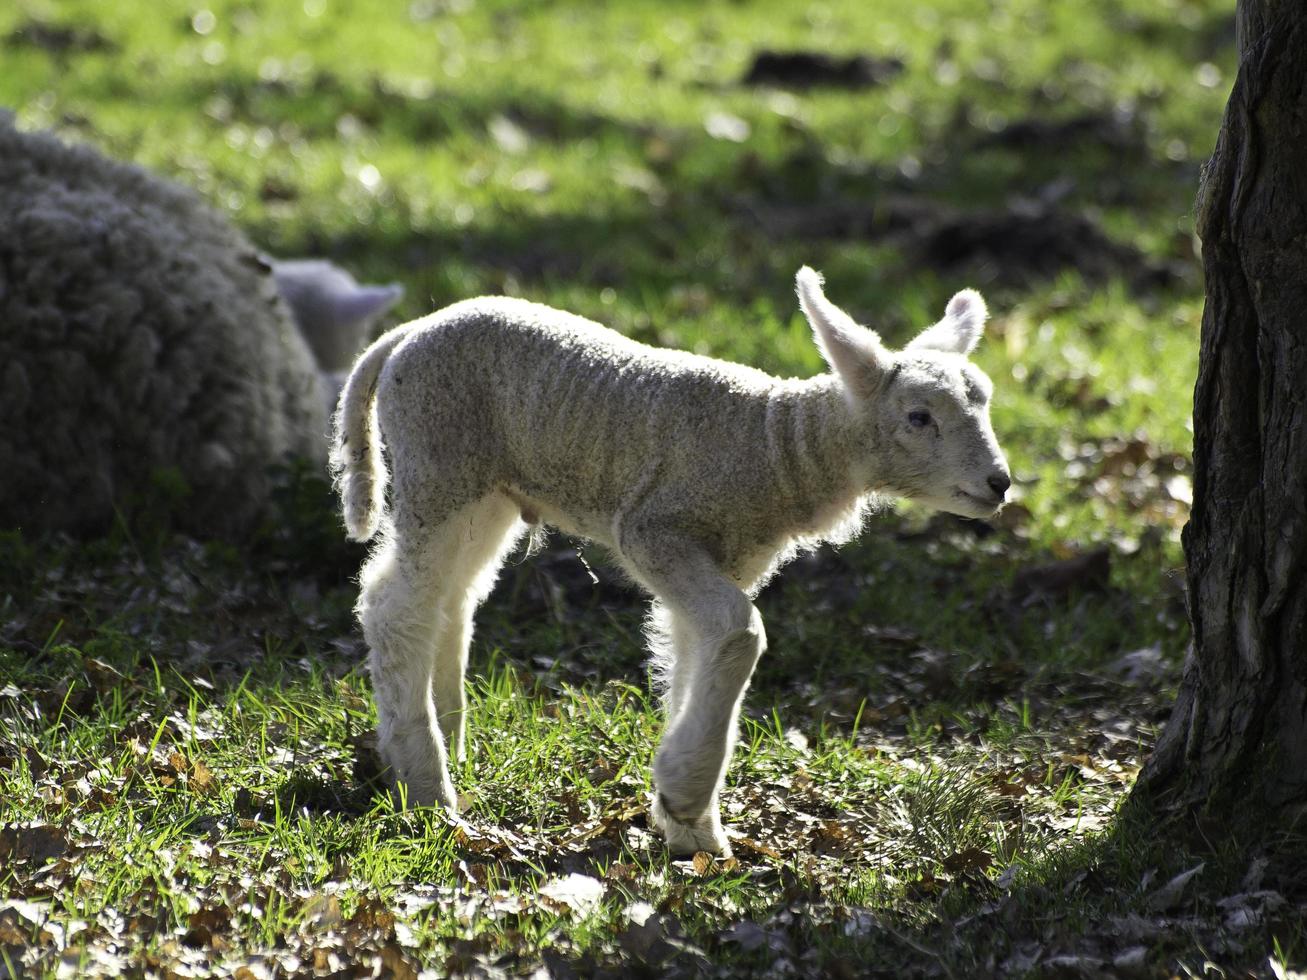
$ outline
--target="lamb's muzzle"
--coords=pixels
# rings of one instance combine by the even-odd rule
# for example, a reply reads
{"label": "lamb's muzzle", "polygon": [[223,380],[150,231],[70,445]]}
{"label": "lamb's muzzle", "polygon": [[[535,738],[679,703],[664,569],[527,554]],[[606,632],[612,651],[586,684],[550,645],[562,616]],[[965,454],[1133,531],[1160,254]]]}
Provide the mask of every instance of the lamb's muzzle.
{"label": "lamb's muzzle", "polygon": [[[823,540],[841,542],[855,535],[870,504],[882,496],[902,496],[966,516],[991,516],[1010,489],[1010,474],[989,422],[990,380],[966,358],[980,338],[987,314],[981,295],[965,289],[950,300],[944,316],[897,354],[825,298],[818,274],[805,266],[795,278],[801,307],[833,372],[808,379],[779,379],[745,366],[639,344],[580,317],[511,298],[469,300],[392,331],[361,355],[341,395],[333,457],[350,537],[378,540],[364,569],[358,612],[367,641],[379,712],[381,751],[414,803],[456,807],[447,758],[464,752],[464,674],[474,611],[526,527],[522,514],[600,544],[654,598],[650,620],[655,673],[664,688],[667,730],[656,757],[652,816],[674,851],[730,852],[717,807],[744,692],[767,641],[752,595],[787,559]],[[381,507],[386,484],[383,439],[394,468],[389,515]]]}

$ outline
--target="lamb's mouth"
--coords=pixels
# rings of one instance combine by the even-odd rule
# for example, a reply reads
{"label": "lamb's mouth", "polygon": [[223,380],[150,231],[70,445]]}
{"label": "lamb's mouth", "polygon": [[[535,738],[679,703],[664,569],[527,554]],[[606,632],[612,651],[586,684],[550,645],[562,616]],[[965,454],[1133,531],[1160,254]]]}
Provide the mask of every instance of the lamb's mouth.
{"label": "lamb's mouth", "polygon": [[1001,500],[997,501],[990,497],[982,497],[971,493],[957,486],[954,491],[954,495],[977,508],[989,514],[997,513],[1002,504]]}

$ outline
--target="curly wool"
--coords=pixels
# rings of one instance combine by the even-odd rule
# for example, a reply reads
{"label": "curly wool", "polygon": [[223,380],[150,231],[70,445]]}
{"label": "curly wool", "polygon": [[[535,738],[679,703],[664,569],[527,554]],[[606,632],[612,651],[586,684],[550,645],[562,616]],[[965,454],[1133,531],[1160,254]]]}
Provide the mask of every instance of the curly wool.
{"label": "curly wool", "polygon": [[176,524],[192,533],[230,535],[247,530],[266,504],[270,488],[269,465],[292,456],[325,460],[326,400],[315,362],[278,293],[268,268],[245,237],[193,193],[135,166],[109,160],[90,147],[64,144],[48,133],[18,131],[11,117],[0,116],[0,474],[0,526],[92,533],[108,528],[117,513],[142,505],[154,472],[175,467],[192,490]]}

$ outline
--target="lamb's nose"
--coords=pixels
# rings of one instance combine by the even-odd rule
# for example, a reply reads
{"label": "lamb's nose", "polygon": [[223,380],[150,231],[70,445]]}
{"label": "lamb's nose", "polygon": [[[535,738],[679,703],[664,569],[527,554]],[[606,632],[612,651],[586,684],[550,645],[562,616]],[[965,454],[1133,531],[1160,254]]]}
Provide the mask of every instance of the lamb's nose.
{"label": "lamb's nose", "polygon": [[991,475],[987,478],[988,484],[998,498],[1003,499],[1011,485],[1011,480],[1009,476],[1006,472],[999,472]]}

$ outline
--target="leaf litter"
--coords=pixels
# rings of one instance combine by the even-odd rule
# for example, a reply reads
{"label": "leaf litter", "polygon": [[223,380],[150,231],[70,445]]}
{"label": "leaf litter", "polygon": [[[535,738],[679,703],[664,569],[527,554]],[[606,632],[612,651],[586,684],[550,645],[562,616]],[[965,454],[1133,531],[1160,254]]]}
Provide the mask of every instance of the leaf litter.
{"label": "leaf litter", "polygon": [[[763,748],[742,753],[722,799],[736,857],[668,860],[649,825],[644,768],[658,729],[642,693],[638,600],[599,568],[599,583],[561,546],[501,585],[504,617],[487,630],[509,653],[500,675],[546,725],[585,733],[579,757],[533,776],[531,799],[497,800],[523,792],[519,773],[500,785],[473,749],[475,798],[457,821],[387,810],[346,588],[265,589],[207,567],[195,544],[182,541],[154,569],[127,555],[49,576],[40,599],[0,629],[28,661],[0,691],[0,712],[13,722],[0,739],[3,779],[34,790],[22,811],[0,821],[0,946],[24,971],[108,975],[134,970],[182,975],[477,974],[640,968],[693,974],[734,956],[790,964],[783,971],[860,975],[828,945],[834,935],[891,947],[928,976],[959,951],[962,936],[1012,909],[1035,860],[1100,836],[1154,736],[1158,695],[1175,668],[1160,646],[1137,647],[1097,673],[1050,672],[1016,654],[982,658],[900,623],[859,623],[865,657],[857,675],[759,681],[744,733]],[[1168,897],[1178,869],[1138,897],[1148,915],[1105,924],[1136,945],[1109,951],[1104,932],[1051,933],[1029,948],[1012,938],[994,970],[1135,969],[1139,951],[1180,928],[1250,935],[1291,917],[1297,907],[1276,882],[1253,881],[1202,913],[1197,872]],[[1037,622],[1091,602],[1122,602],[1112,579],[1129,552],[1113,547],[1057,553],[974,595],[977,610],[1006,622]],[[1185,505],[1169,481],[1184,468],[1141,439],[1074,444],[1072,477],[1090,493],[1113,492],[1125,506]],[[356,843],[327,859],[297,852],[287,820],[309,834],[329,827],[378,828],[377,846],[448,847],[453,859],[429,881],[361,873]],[[769,622],[788,623],[794,601],[834,611],[868,587],[866,567],[837,554],[817,553],[766,596]],[[599,659],[580,642],[541,662],[531,650],[512,655],[520,631],[613,622],[633,656]],[[943,540],[963,561],[936,574],[959,593],[968,562],[984,562],[991,539],[953,521],[876,532],[930,552]],[[284,684],[307,684],[344,729],[316,744],[311,721],[234,691],[265,699]],[[142,851],[137,828],[106,824],[166,806],[185,831]],[[63,740],[117,703],[122,722],[88,748]],[[980,907],[951,939],[921,926],[960,902]],[[309,593],[331,611],[307,621],[298,606]],[[107,894],[105,883],[124,867],[133,886]],[[784,727],[772,730],[765,697],[776,697]],[[616,734],[626,712],[640,723],[635,736]],[[278,685],[250,680],[272,665]],[[197,613],[210,640],[193,641]]]}

